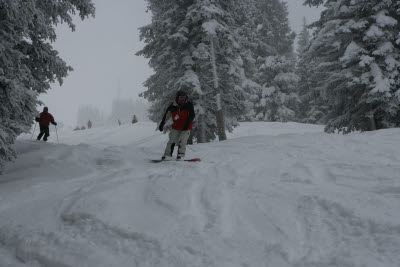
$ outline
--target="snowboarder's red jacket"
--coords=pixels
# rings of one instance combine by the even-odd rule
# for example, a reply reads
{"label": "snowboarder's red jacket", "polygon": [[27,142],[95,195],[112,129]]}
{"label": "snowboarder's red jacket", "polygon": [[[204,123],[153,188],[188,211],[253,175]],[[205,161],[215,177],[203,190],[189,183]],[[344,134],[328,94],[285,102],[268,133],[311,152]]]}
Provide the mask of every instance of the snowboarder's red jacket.
{"label": "snowboarder's red jacket", "polygon": [[192,130],[193,124],[193,119],[195,118],[195,114],[194,109],[192,102],[188,101],[184,104],[185,105],[179,106],[176,102],[171,104],[167,109],[162,120],[161,124],[164,125],[165,121],[166,122],[171,116],[173,121],[172,127],[173,128],[171,129],[184,131],[185,130]]}
{"label": "snowboarder's red jacket", "polygon": [[56,125],[56,124],[53,117],[50,113],[46,112],[44,112],[40,113],[40,116],[35,119],[41,126],[45,126],[48,127],[50,123]]}

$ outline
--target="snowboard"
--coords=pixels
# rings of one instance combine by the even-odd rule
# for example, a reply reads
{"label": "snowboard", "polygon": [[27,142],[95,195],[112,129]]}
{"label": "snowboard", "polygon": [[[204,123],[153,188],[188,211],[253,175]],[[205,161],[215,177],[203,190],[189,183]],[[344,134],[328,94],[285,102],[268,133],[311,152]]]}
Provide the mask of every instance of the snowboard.
{"label": "snowboard", "polygon": [[[199,158],[195,158],[191,159],[180,160],[178,161],[187,162],[199,162],[202,160]],[[160,160],[151,160],[151,162],[156,163],[164,162],[168,162],[170,161],[175,162],[179,160],[164,160],[158,159]]]}

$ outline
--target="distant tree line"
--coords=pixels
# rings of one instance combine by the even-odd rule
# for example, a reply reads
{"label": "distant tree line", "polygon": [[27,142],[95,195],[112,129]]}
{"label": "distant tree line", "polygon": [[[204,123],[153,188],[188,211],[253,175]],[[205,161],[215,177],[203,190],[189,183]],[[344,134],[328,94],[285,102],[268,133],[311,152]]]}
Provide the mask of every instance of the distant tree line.
{"label": "distant tree line", "polygon": [[[112,100],[111,112],[108,114],[100,111],[100,109],[94,106],[90,105],[83,105],[78,108],[77,119],[77,127],[81,128],[87,124],[90,119],[94,127],[108,125],[116,125],[119,119],[123,123],[132,123],[132,121],[136,120],[136,122],[141,121],[148,121],[148,111],[149,106],[147,102],[142,99],[138,99],[134,101],[131,99],[127,99],[120,98]],[[135,116],[135,119],[132,118]]]}

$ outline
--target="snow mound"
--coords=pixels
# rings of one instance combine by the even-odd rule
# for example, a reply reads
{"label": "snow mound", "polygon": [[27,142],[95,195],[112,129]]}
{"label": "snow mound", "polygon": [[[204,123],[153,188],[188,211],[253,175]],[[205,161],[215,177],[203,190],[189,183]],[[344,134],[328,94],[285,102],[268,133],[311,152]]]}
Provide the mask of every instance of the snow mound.
{"label": "snow mound", "polygon": [[220,267],[251,266],[308,267],[312,266],[347,267],[398,267],[400,263],[400,179],[400,129],[392,129],[367,133],[355,133],[343,136],[324,133],[321,126],[292,123],[257,123],[244,123],[231,134],[228,141],[188,146],[187,157],[201,157],[200,163],[174,162],[150,163],[149,159],[161,157],[167,137],[155,132],[156,124],[145,123],[128,126],[96,128],[85,131],[59,133],[62,144],[47,143],[19,140],[15,147],[20,155],[16,162],[7,166],[6,174],[0,177],[0,266],[49,266],[53,267],[100,266],[212,266]]}

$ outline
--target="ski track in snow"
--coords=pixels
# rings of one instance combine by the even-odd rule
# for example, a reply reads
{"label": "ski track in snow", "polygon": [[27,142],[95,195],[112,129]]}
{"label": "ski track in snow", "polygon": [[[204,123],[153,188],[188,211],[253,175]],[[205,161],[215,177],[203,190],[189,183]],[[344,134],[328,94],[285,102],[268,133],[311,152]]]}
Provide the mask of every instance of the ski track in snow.
{"label": "ski track in snow", "polygon": [[154,132],[155,126],[151,123],[139,123],[132,126],[124,126],[117,128],[96,128],[85,131],[59,133],[63,144],[33,142],[23,138],[15,144],[20,158],[14,163],[8,164],[6,174],[0,177],[0,266],[15,267],[26,266],[53,267],[102,266],[143,266],[290,267],[400,267],[400,129],[394,129],[368,133],[356,133],[345,136],[324,134],[320,126],[291,123],[245,123],[231,134],[229,140],[221,143],[201,144],[188,147],[187,157],[201,157],[202,163],[174,162],[150,163],[148,159],[159,158],[165,146],[168,136]]}

